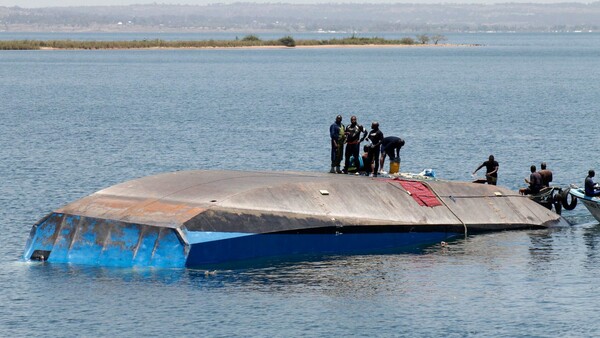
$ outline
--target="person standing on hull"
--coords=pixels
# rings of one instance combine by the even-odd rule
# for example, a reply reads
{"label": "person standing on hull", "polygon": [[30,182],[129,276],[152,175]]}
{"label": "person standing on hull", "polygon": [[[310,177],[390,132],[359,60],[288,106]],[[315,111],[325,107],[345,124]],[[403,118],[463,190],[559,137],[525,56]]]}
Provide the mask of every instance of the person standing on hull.
{"label": "person standing on hull", "polygon": [[545,187],[549,187],[550,182],[552,182],[553,178],[553,172],[545,168],[547,167],[546,162],[542,162],[541,165],[541,169],[539,172],[542,178],[542,186]]}
{"label": "person standing on hull", "polygon": [[[367,132],[362,125],[357,124],[357,120],[356,116],[351,116],[351,125],[346,126],[345,130],[346,136],[346,147],[344,156],[345,158],[345,163],[343,172],[347,174],[350,167],[354,167],[358,171],[360,165],[359,161],[360,151],[360,143],[367,137]],[[350,159],[351,155],[354,159],[354,163],[350,163]],[[361,137],[361,134],[365,134]]]}
{"label": "person standing on hull", "polygon": [[490,154],[488,161],[483,162],[472,174],[475,175],[478,170],[485,166],[486,168],[486,178],[487,184],[493,185],[497,185],[497,175],[499,167],[499,165],[497,161],[495,161],[494,156]]}
{"label": "person standing on hull", "polygon": [[384,165],[386,156],[389,157],[391,162],[395,161],[400,162],[400,158],[399,153],[401,148],[404,146],[405,142],[404,140],[398,137],[392,136],[388,136],[383,139],[381,149],[381,153],[380,168],[384,169]]}
{"label": "person standing on hull", "polygon": [[542,187],[542,177],[540,173],[536,171],[536,167],[535,165],[531,165],[530,170],[531,172],[529,180],[525,180],[529,185],[530,186],[526,188],[522,188],[518,191],[523,195],[534,195],[539,193]]}
{"label": "person standing on hull", "polygon": [[588,196],[593,197],[600,196],[600,188],[597,187],[593,180],[593,178],[595,175],[595,171],[593,170],[589,170],[588,172],[588,176],[586,177],[584,185],[585,189],[585,195]]}
{"label": "person standing on hull", "polygon": [[374,177],[377,177],[379,170],[379,164],[380,148],[384,137],[383,133],[379,129],[379,122],[373,122],[371,127],[371,131],[369,133],[367,139],[372,143],[369,150],[368,161],[374,164],[374,167],[371,175]]}
{"label": "person standing on hull", "polygon": [[334,123],[330,127],[331,149],[331,166],[330,173],[342,173],[340,166],[342,158],[345,136],[345,129],[342,123],[342,115],[337,115]]}

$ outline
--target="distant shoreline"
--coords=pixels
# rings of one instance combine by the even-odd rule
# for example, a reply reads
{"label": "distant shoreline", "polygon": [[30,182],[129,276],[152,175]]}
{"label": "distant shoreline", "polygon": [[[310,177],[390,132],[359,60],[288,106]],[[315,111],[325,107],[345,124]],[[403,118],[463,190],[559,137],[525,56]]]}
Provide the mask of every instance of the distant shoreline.
{"label": "distant shoreline", "polygon": [[[228,47],[151,47],[129,48],[96,48],[92,50],[237,50],[260,49],[336,49],[359,48],[433,48],[464,47],[471,47],[482,46],[477,44],[436,44],[438,45],[429,44],[425,45],[421,44],[415,45],[393,44],[380,44],[358,45],[351,45],[345,44],[343,45],[310,45],[290,47],[284,46],[250,46]],[[64,48],[42,47],[37,50],[46,50],[50,51],[63,50],[91,50],[88,48]]]}
{"label": "distant shoreline", "polygon": [[447,39],[441,35],[437,35],[430,37],[426,35],[419,35],[417,40],[410,38],[404,38],[397,40],[391,40],[380,38],[363,38],[357,37],[337,38],[326,40],[296,40],[289,35],[276,40],[262,40],[254,35],[249,35],[240,40],[225,40],[167,41],[158,39],[150,40],[116,41],[90,41],[68,40],[12,40],[0,41],[0,50],[124,50],[128,49],[141,50],[205,49],[259,49],[320,48],[394,48],[417,47],[421,48],[444,47],[465,47],[480,46],[476,44],[454,44],[444,43]]}

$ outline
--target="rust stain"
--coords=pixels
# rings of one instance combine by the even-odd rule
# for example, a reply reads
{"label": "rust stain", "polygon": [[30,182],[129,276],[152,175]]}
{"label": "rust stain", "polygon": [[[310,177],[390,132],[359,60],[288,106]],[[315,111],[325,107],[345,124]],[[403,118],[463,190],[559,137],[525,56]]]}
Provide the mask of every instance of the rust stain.
{"label": "rust stain", "polygon": [[93,195],[65,206],[57,211],[63,213],[75,213],[91,217],[108,218],[151,224],[162,223],[182,223],[203,212],[206,209],[185,203],[160,201],[153,199],[140,199],[101,195]]}
{"label": "rust stain", "polygon": [[57,210],[60,212],[66,212],[68,213],[73,211],[88,210],[95,210],[96,212],[122,210],[130,208],[144,201],[137,199],[126,198],[111,196],[93,195],[71,203],[60,209]]}
{"label": "rust stain", "polygon": [[203,208],[191,206],[187,204],[175,203],[170,203],[162,201],[155,201],[150,203],[136,206],[128,210],[127,215],[130,217],[137,217],[145,219],[160,220],[175,220],[180,223],[184,222],[204,211],[205,209]]}

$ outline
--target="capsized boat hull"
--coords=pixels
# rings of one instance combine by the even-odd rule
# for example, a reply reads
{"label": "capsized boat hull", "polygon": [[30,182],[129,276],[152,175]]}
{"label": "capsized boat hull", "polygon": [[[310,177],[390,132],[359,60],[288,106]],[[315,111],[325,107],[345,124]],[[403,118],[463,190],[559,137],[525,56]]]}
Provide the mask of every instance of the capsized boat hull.
{"label": "capsized boat hull", "polygon": [[600,198],[587,196],[585,194],[583,188],[579,188],[575,189],[573,188],[569,190],[570,194],[580,200],[598,222],[600,222]]}
{"label": "capsized boat hull", "polygon": [[24,259],[45,260],[50,262],[110,266],[198,267],[261,258],[311,255],[409,251],[422,246],[477,232],[541,228],[566,223],[560,216],[506,188],[462,182],[396,180],[313,173],[293,173],[217,171],[188,171],[156,175],[122,183],[100,191],[56,210],[33,226],[24,254]]}
{"label": "capsized boat hull", "polygon": [[122,267],[146,266],[161,267],[205,267],[227,263],[267,258],[287,259],[297,256],[318,255],[339,255],[369,253],[383,253],[416,252],[424,246],[463,236],[447,227],[439,227],[427,232],[414,232],[407,228],[387,229],[382,233],[373,228],[353,233],[345,233],[343,228],[315,229],[306,232],[259,234],[237,233],[199,232],[179,231],[173,228],[126,223],[53,213],[33,228],[24,257],[45,260],[55,263],[67,263],[87,265]]}

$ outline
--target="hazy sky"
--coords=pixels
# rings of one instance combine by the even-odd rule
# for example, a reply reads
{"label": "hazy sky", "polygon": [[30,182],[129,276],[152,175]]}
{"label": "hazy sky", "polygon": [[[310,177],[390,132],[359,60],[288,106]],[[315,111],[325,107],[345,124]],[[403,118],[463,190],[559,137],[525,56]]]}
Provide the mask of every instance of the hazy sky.
{"label": "hazy sky", "polygon": [[0,0],[0,6],[18,6],[26,8],[35,7],[79,6],[108,5],[153,4],[151,3],[168,4],[178,4],[201,5],[212,3],[231,3],[238,2],[275,3],[279,2],[286,3],[419,3],[475,3],[482,4],[505,3],[511,2],[516,3],[562,3],[566,2],[589,3],[598,0],[590,0],[586,1],[576,0],[160,0],[156,1],[148,0],[128,0],[124,1],[114,0]]}

